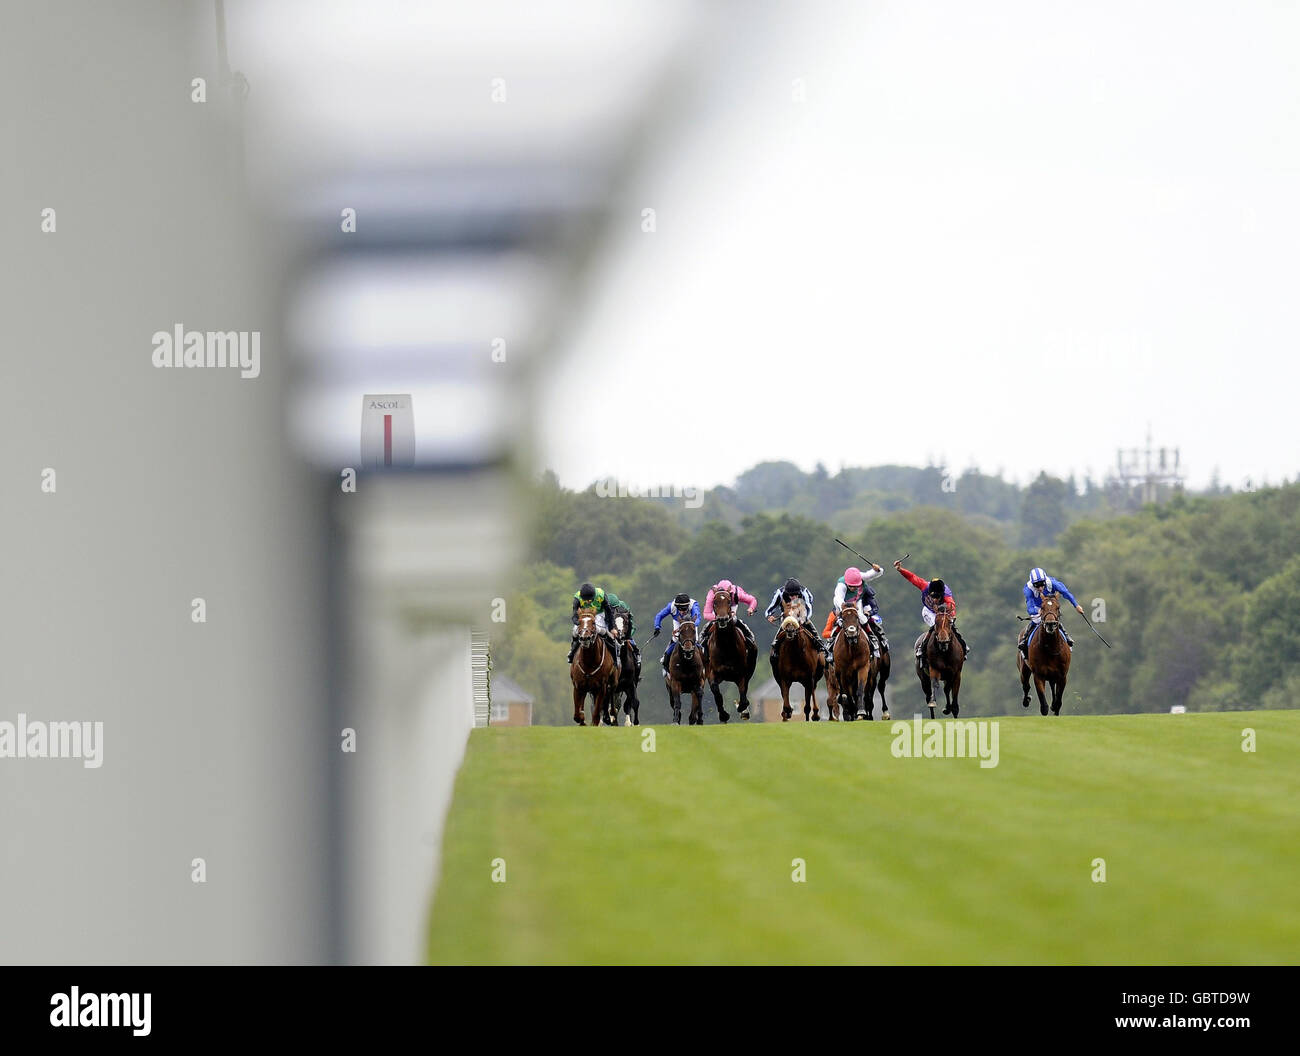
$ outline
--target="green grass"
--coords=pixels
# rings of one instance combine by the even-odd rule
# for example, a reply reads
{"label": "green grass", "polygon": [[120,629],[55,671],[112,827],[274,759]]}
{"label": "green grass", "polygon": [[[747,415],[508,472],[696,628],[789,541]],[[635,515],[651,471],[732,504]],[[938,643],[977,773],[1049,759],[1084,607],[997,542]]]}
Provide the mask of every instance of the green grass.
{"label": "green grass", "polygon": [[[974,759],[895,759],[889,723],[655,727],[656,752],[641,751],[643,729],[540,728],[474,730],[457,782],[430,929],[428,955],[434,963],[1296,963],[1300,958],[1300,711],[999,719],[999,766],[982,769]],[[806,861],[807,883],[791,882],[793,858]],[[494,858],[506,859],[506,883],[490,881]],[[1242,752],[1242,729],[1257,731],[1257,752]],[[1092,882],[1093,858],[1105,858],[1107,882]]]}

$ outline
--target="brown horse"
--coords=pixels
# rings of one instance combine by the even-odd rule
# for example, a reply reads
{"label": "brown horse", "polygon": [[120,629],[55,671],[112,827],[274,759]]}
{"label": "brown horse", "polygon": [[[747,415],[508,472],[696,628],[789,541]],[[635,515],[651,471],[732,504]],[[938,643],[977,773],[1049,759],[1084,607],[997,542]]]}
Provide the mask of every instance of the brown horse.
{"label": "brown horse", "polygon": [[676,645],[669,658],[667,669],[667,687],[673,714],[673,722],[680,725],[681,719],[682,693],[688,693],[693,700],[688,719],[690,725],[703,724],[702,696],[704,681],[702,655],[696,641],[696,628],[693,622],[683,622],[679,627]]}
{"label": "brown horse", "polygon": [[828,694],[832,694],[842,711],[845,721],[855,721],[860,710],[866,720],[872,720],[872,704],[875,688],[877,659],[873,654],[866,629],[856,606],[847,604],[842,607],[837,620],[838,632],[833,643],[833,664],[828,677]]}
{"label": "brown horse", "polygon": [[594,726],[599,726],[603,719],[609,726],[614,724],[612,704],[615,698],[618,674],[615,665],[613,651],[598,630],[594,614],[585,613],[578,616],[578,648],[575,652],[570,671],[574,695],[574,723],[585,726],[584,707],[588,693],[593,697],[592,717]]}
{"label": "brown horse", "polygon": [[614,634],[622,644],[621,653],[621,669],[618,674],[615,696],[612,707],[613,716],[617,720],[618,706],[618,695],[623,698],[624,726],[639,725],[639,700],[637,689],[639,678],[635,657],[629,641],[627,619],[624,615],[617,615],[615,619]]}
{"label": "brown horse", "polygon": [[1050,708],[1052,715],[1059,715],[1071,660],[1071,650],[1064,637],[1060,622],[1060,600],[1050,595],[1043,598],[1040,611],[1040,624],[1029,645],[1029,663],[1025,662],[1023,654],[1017,649],[1016,658],[1023,691],[1022,707],[1030,707],[1029,684],[1032,675],[1043,716],[1049,715],[1049,706],[1044,694],[1044,684],[1050,685],[1052,696]]}
{"label": "brown horse", "polygon": [[916,641],[922,652],[916,663],[916,670],[930,710],[930,717],[934,718],[935,699],[933,683],[941,681],[945,697],[944,715],[958,716],[959,712],[958,698],[965,653],[960,641],[954,633],[954,615],[945,605],[936,612],[934,626]]}
{"label": "brown horse", "polygon": [[[788,721],[793,712],[789,699],[790,686],[797,683],[804,687],[804,721],[817,721],[821,719],[815,696],[816,683],[825,675],[825,655],[820,645],[803,626],[806,615],[801,598],[784,601],[783,616],[776,636],[773,672],[781,690],[783,702],[782,721]],[[832,717],[839,710],[832,699]]]}
{"label": "brown horse", "polygon": [[734,599],[728,591],[715,592],[713,600],[714,621],[709,637],[705,677],[711,691],[722,722],[729,721],[720,687],[721,682],[733,682],[739,690],[738,714],[744,719],[750,719],[747,689],[756,667],[758,651],[756,646],[742,630],[733,609]]}

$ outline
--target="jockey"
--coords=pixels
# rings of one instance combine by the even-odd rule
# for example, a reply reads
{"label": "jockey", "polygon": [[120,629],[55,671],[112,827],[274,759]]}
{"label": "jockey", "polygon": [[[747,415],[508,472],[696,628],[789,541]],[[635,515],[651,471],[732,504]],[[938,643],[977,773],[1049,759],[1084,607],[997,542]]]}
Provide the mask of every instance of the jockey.
{"label": "jockey", "polygon": [[596,628],[612,648],[616,671],[620,665],[620,652],[618,643],[612,633],[614,615],[607,596],[603,590],[594,586],[589,582],[584,582],[573,596],[571,618],[573,623],[568,662],[571,663],[578,646],[578,620],[580,615],[591,614],[595,616]]}
{"label": "jockey", "polygon": [[[946,608],[953,616],[953,630],[962,647],[966,658],[970,658],[970,650],[956,625],[956,610],[955,599],[950,588],[939,578],[927,581],[901,566],[901,561],[895,561],[894,566],[904,578],[922,591],[922,606],[921,615],[928,628],[933,628],[935,623],[935,612],[941,607]],[[916,646],[916,655],[918,659],[922,656],[925,641],[929,632],[918,639]]]}
{"label": "jockey", "polygon": [[888,650],[888,644],[883,632],[883,623],[879,614],[874,591],[868,583],[884,574],[881,566],[873,564],[866,573],[855,567],[848,567],[836,583],[831,609],[821,636],[831,641],[833,647],[833,632],[840,613],[845,604],[856,607],[862,619],[863,627],[868,631],[868,635],[878,637],[881,650]]}
{"label": "jockey", "polygon": [[[1028,580],[1022,589],[1030,622],[1021,633],[1019,649],[1027,661],[1029,644],[1033,634],[1041,621],[1041,600],[1046,597],[1059,594],[1071,603],[1077,612],[1083,616],[1084,610],[1064,583],[1048,575],[1042,567],[1035,567],[1031,572]],[[1061,630],[1068,645],[1073,646],[1073,641],[1062,624]]]}
{"label": "jockey", "polygon": [[[828,642],[819,637],[812,622],[813,606],[813,594],[796,579],[792,577],[774,592],[771,602],[764,613],[769,623],[778,623],[783,613],[785,602],[801,598],[805,612],[802,625],[821,648],[829,664],[831,657]],[[776,654],[776,640],[774,637],[769,658],[774,662]]]}
{"label": "jockey", "polygon": [[624,620],[625,638],[634,660],[637,681],[641,674],[641,659],[639,647],[634,640],[634,617],[629,607],[612,591],[607,591],[605,595],[615,619],[621,616]]}
{"label": "jockey", "polygon": [[[713,602],[716,592],[727,592],[732,596],[734,613],[738,616],[740,604],[747,604],[750,616],[756,612],[758,602],[756,598],[748,593],[740,586],[727,579],[722,579],[708,589],[702,615],[705,624],[701,636],[701,645],[705,662],[707,663],[709,637],[716,617],[713,608]],[[756,643],[753,633],[745,623],[737,618],[737,622],[748,643]]]}
{"label": "jockey", "polygon": [[700,604],[685,591],[676,595],[673,601],[664,606],[655,617],[653,637],[659,637],[662,622],[671,616],[672,622],[672,633],[671,640],[661,659],[664,677],[667,678],[667,667],[670,656],[677,641],[679,627],[683,623],[689,621],[693,623],[698,631],[701,619]]}

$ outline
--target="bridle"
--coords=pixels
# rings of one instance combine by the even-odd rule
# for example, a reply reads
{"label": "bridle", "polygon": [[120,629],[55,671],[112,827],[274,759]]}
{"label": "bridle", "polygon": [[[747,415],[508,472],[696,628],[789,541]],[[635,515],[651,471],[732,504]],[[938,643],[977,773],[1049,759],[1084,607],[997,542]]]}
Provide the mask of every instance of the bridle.
{"label": "bridle", "polygon": [[945,651],[950,648],[952,633],[952,617],[945,604],[940,606],[935,612],[934,639],[940,650]]}
{"label": "bridle", "polygon": [[1060,602],[1053,596],[1048,596],[1043,598],[1040,611],[1041,615],[1040,621],[1046,633],[1055,634],[1060,624]]}
{"label": "bridle", "polygon": [[[678,649],[685,658],[693,658],[697,644],[694,632],[694,624],[683,624],[678,636]],[[685,629],[688,625],[691,629],[688,641]]]}
{"label": "bridle", "polygon": [[[791,640],[797,640],[802,625],[795,608],[803,608],[802,598],[793,598],[785,601],[783,607],[783,614],[780,628],[777,634],[777,638],[787,638]],[[785,626],[789,620],[790,626]]]}
{"label": "bridle", "polygon": [[[734,608],[734,600],[729,592],[724,590],[715,593],[713,601],[715,609],[715,624],[720,627],[728,627],[732,621]],[[725,598],[726,610],[725,614],[717,612],[717,607]]]}
{"label": "bridle", "polygon": [[[848,643],[850,649],[856,648],[862,627],[856,607],[845,605],[841,610],[838,620],[844,637]],[[845,616],[852,612],[853,622],[845,622]]]}
{"label": "bridle", "polygon": [[[578,641],[581,649],[575,656],[575,662],[580,673],[586,676],[596,673],[603,666],[607,654],[604,642],[596,632],[594,617],[584,616],[579,623]],[[582,653],[594,642],[598,642],[601,650],[601,658],[591,670],[584,669],[582,662]]]}

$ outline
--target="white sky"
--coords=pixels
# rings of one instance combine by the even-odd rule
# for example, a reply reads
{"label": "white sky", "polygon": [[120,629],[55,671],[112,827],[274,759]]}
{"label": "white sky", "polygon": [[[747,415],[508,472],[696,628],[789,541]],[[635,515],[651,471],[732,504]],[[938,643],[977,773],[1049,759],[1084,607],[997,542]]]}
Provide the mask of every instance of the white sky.
{"label": "white sky", "polygon": [[[574,487],[610,473],[633,482],[712,486],[765,459],[857,465],[945,458],[957,471],[973,463],[1024,481],[1038,470],[1105,473],[1119,447],[1141,443],[1149,421],[1156,443],[1180,447],[1193,485],[1205,484],[1216,465],[1227,483],[1295,475],[1300,468],[1295,418],[1300,162],[1300,20],[1296,4],[1284,2],[1091,4],[916,2],[846,6],[787,5],[789,22],[748,38],[741,29],[698,76],[681,116],[638,177],[573,344],[544,392],[540,459]],[[575,426],[593,405],[617,418],[629,445],[578,444]],[[639,213],[645,205],[657,209],[658,232],[641,234]],[[734,405],[726,440],[714,434],[720,404]],[[628,391],[627,366],[648,363],[656,370]],[[792,102],[792,79],[805,79],[807,102]]]}

